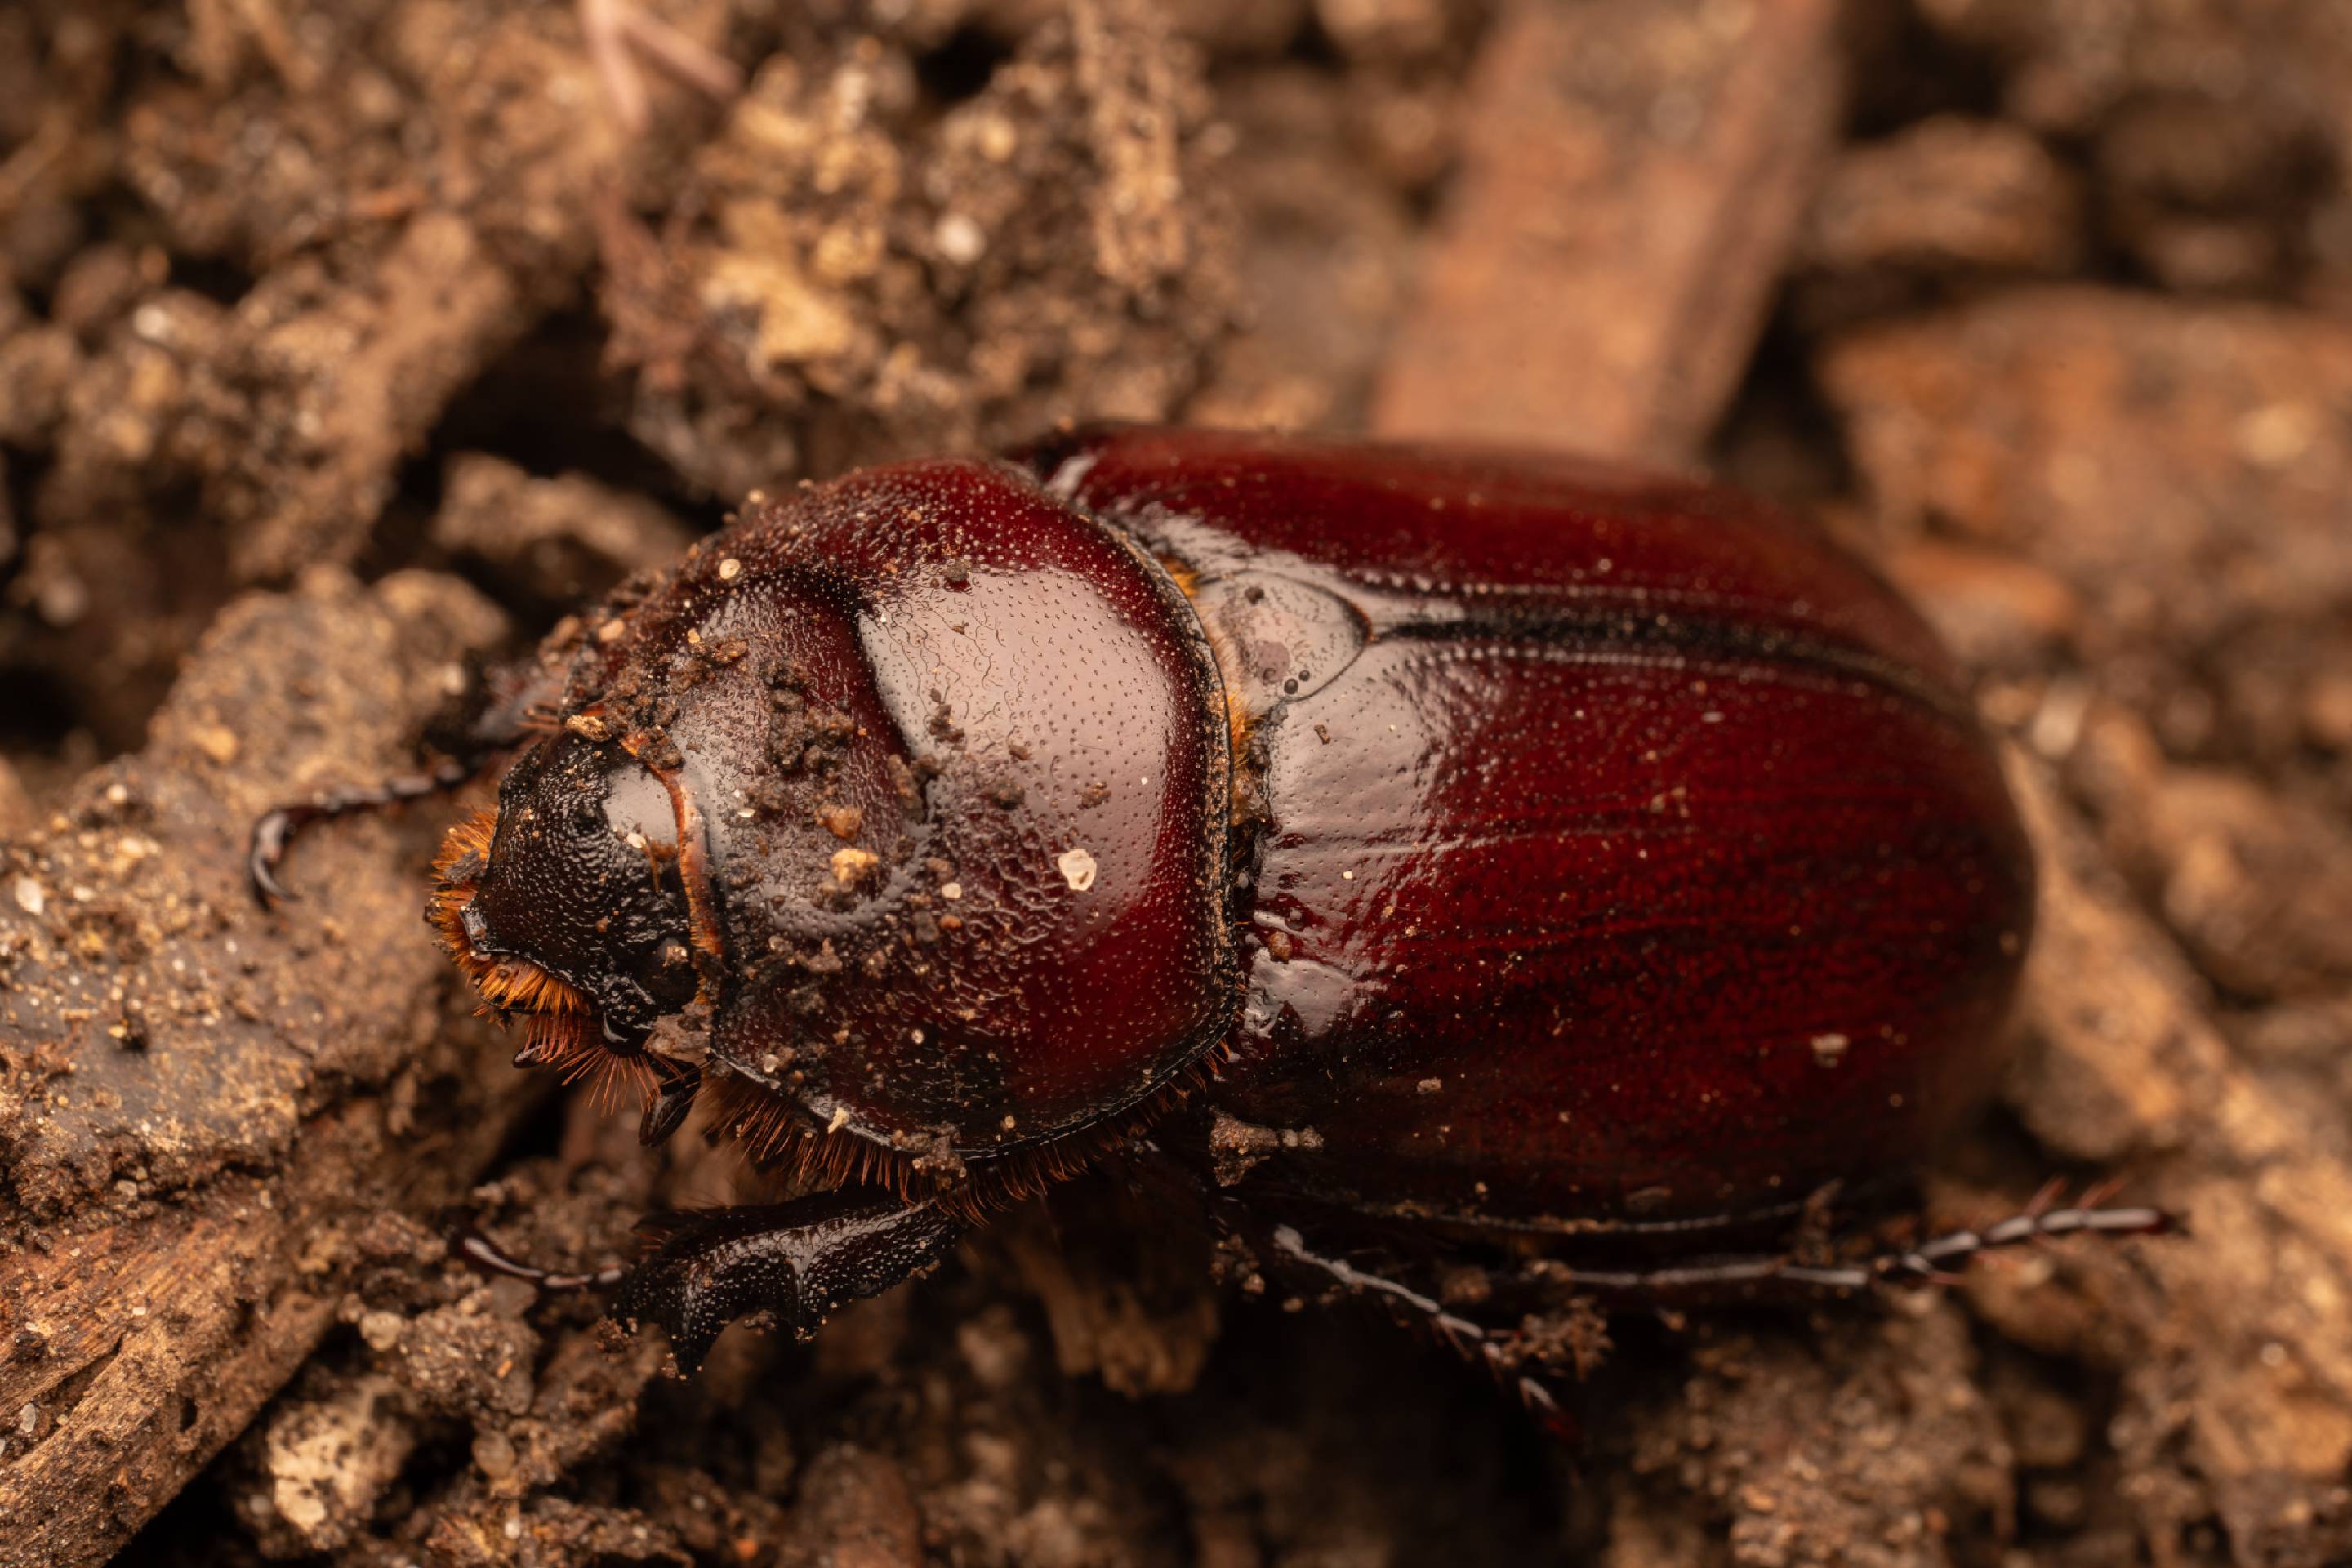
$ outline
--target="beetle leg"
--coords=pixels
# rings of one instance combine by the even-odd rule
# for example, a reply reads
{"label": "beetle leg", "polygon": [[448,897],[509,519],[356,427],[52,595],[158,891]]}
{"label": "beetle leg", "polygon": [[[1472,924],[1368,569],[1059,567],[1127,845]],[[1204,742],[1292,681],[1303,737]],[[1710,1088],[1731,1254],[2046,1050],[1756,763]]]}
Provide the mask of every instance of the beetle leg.
{"label": "beetle leg", "polygon": [[304,801],[279,805],[257,817],[250,830],[247,868],[255,896],[266,906],[298,897],[279,881],[275,872],[295,835],[315,823],[358,812],[377,810],[461,787],[550,721],[545,712],[560,689],[560,675],[533,661],[483,675],[444,736],[428,731],[433,745],[452,754],[430,767],[367,785],[327,791]]}
{"label": "beetle leg", "polygon": [[640,1146],[654,1148],[665,1143],[684,1122],[703,1083],[700,1067],[688,1063],[678,1063],[650,1051],[647,1058],[652,1062],[659,1082],[654,1097],[645,1109],[639,1131]]}
{"label": "beetle leg", "polygon": [[962,1225],[930,1201],[910,1205],[872,1189],[822,1193],[781,1205],[736,1206],[667,1217],[647,1226],[662,1237],[658,1251],[628,1271],[608,1310],[621,1322],[655,1321],[667,1330],[679,1370],[689,1373],[698,1367],[722,1329],[737,1319],[765,1309],[798,1338],[807,1338],[839,1305],[882,1292],[938,1260],[961,1234]]}
{"label": "beetle leg", "polygon": [[442,763],[425,772],[397,775],[371,785],[325,792],[306,801],[274,807],[254,821],[249,838],[247,869],[255,893],[266,904],[292,900],[297,896],[280,883],[274,873],[294,835],[311,824],[355,812],[379,809],[457,788],[475,776],[477,767],[455,761]]}
{"label": "beetle leg", "polygon": [[1513,1389],[1525,1405],[1547,1423],[1562,1424],[1568,1419],[1553,1394],[1541,1380],[1520,1370],[1520,1359],[1511,1353],[1502,1339],[1478,1323],[1448,1310],[1442,1302],[1401,1282],[1311,1250],[1297,1228],[1286,1224],[1275,1226],[1266,1237],[1273,1255],[1297,1270],[1311,1271],[1344,1291],[1375,1301],[1406,1322],[1423,1324],[1465,1358],[1478,1361],[1500,1384]]}
{"label": "beetle leg", "polygon": [[1662,1298],[1685,1293],[1703,1295],[1781,1288],[1846,1295],[1889,1284],[1947,1282],[1979,1254],[2040,1241],[2084,1235],[2126,1236],[2164,1234],[2179,1228],[2177,1218],[2156,1207],[2051,1206],[2046,1197],[2024,1211],[1983,1228],[1958,1230],[1902,1248],[1892,1248],[1848,1262],[1811,1265],[1782,1254],[1727,1257],[1650,1268],[1612,1269],[1570,1268],[1561,1277],[1570,1287],[1618,1298]]}
{"label": "beetle leg", "polygon": [[1981,1253],[2043,1240],[2083,1235],[2125,1236],[2166,1234],[2179,1229],[2179,1220],[2166,1211],[2149,1206],[2102,1207],[2094,1194],[2086,1194],[2084,1203],[2064,1207],[2052,1207],[2046,1199],[2021,1213],[1982,1229],[1955,1231],[1897,1252],[1884,1253],[1862,1263],[1880,1279],[1931,1281],[1948,1275]]}

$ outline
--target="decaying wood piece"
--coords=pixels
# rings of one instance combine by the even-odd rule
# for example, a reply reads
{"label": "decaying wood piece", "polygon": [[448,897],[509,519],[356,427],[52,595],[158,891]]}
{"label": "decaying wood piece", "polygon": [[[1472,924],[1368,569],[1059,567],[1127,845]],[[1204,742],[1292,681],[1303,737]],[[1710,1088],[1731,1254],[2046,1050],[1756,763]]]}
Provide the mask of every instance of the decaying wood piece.
{"label": "decaying wood piece", "polygon": [[1717,419],[1746,367],[1770,298],[1831,148],[1842,101],[1838,7],[1832,0],[1749,0],[1743,4],[1605,0],[1587,5],[1519,4],[1496,24],[1473,77],[1455,193],[1377,394],[1371,425],[1382,436],[1526,443],[1675,461],[1688,458]]}
{"label": "decaying wood piece", "polygon": [[338,571],[320,570],[287,595],[250,595],[226,609],[154,721],[144,751],[97,770],[40,831],[0,849],[0,1564],[67,1568],[105,1560],[249,1420],[335,1321],[346,1271],[384,1211],[425,1212],[460,1194],[528,1102],[528,1087],[447,989],[436,947],[418,921],[421,882],[414,874],[436,818],[351,823],[303,843],[290,874],[308,897],[273,915],[257,909],[242,880],[245,826],[270,801],[332,783],[370,779],[402,764],[422,720],[458,675],[452,661],[502,633],[501,615],[456,580],[410,572],[364,589]]}

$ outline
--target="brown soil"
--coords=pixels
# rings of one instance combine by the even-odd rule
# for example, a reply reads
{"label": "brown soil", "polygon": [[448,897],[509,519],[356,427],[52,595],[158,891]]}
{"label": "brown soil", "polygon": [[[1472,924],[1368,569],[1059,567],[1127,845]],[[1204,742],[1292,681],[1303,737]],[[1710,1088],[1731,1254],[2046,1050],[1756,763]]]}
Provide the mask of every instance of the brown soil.
{"label": "brown soil", "polygon": [[[663,0],[652,9],[746,68],[727,102],[654,75],[650,127],[624,134],[562,0],[32,0],[0,13],[0,1563],[1991,1563],[2317,1564],[2352,1560],[2352,19],[2337,0]],[[521,647],[580,596],[671,554],[742,492],[895,455],[1003,442],[1080,415],[1511,437],[1699,464],[1821,512],[1912,591],[1975,670],[2044,858],[2043,917],[2004,1099],[1925,1184],[1940,1221],[2005,1213],[2052,1175],[2112,1175],[2188,1218],[2187,1237],[2012,1257],[1892,1304],[1617,1320],[1565,1449],[1466,1365],[1379,1321],[1219,1293],[1202,1256],[1084,1185],[990,1229],[935,1278],[843,1314],[807,1349],[738,1330],[693,1384],[663,1377],[660,1342],[599,1330],[594,1302],[488,1280],[451,1262],[442,1224],[460,1207],[519,1252],[601,1262],[649,1205],[724,1197],[740,1173],[693,1138],[645,1156],[632,1123],[512,1073],[416,918],[437,808],[345,824],[304,840],[289,869],[304,901],[264,915],[240,883],[244,825],[285,795],[398,772],[467,657]]]}

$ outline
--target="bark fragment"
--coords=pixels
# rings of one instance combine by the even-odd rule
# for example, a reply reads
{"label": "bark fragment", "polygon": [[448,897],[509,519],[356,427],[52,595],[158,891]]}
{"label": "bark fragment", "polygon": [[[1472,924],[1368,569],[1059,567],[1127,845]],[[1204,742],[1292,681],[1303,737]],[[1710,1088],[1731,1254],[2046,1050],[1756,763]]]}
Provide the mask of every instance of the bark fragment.
{"label": "bark fragment", "polygon": [[1474,71],[1459,182],[1376,397],[1370,426],[1381,435],[1523,443],[1674,461],[1691,458],[1736,389],[1831,143],[1841,96],[1837,6],[1824,0],[1723,4],[1603,0],[1581,6],[1517,4],[1499,19]]}
{"label": "bark fragment", "polygon": [[[12,897],[0,903],[0,1406],[23,1412],[0,1471],[0,1563],[68,1565],[102,1561],[246,1424],[331,1326],[358,1226],[378,1207],[423,1212],[451,1199],[490,1155],[528,1095],[480,1025],[444,1009],[440,959],[417,921],[419,823],[357,822],[302,845],[296,880],[310,896],[273,915],[258,910],[243,881],[245,831],[255,813],[289,792],[395,769],[422,715],[445,695],[452,654],[500,633],[503,618],[461,584],[411,573],[366,590],[324,568],[291,595],[247,596],[226,610],[155,721],[148,747],[87,779],[40,832],[3,850]],[[460,1095],[472,1110],[460,1120],[426,1109]]]}

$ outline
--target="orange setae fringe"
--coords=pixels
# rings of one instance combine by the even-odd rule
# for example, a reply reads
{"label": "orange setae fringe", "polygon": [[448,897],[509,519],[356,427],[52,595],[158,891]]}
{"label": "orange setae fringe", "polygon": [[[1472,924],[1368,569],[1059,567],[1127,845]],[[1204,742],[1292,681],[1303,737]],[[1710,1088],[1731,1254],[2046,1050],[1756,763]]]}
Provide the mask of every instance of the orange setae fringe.
{"label": "orange setae fringe", "polygon": [[820,1189],[856,1184],[882,1186],[909,1202],[929,1197],[973,1220],[1034,1194],[1085,1171],[1107,1152],[1150,1125],[1209,1082],[1217,1069],[1215,1051],[1125,1110],[1045,1142],[963,1158],[961,1169],[933,1170],[920,1164],[916,1151],[887,1147],[852,1132],[827,1133],[781,1094],[754,1080],[733,1074],[720,1075],[705,1086],[712,1113],[705,1136],[711,1142],[735,1141],[756,1169],[781,1170],[795,1183]]}
{"label": "orange setae fringe", "polygon": [[451,826],[433,864],[436,885],[428,916],[456,963],[482,998],[477,1012],[492,1016],[506,1028],[520,1016],[524,1043],[517,1057],[519,1065],[548,1068],[568,1085],[587,1079],[599,1109],[609,1112],[633,1087],[649,1106],[658,1091],[653,1066],[640,1057],[624,1056],[606,1048],[593,1028],[593,1008],[582,992],[526,959],[511,955],[488,955],[476,951],[463,928],[462,910],[475,891],[480,865],[486,862],[495,826],[495,812],[485,809]]}

